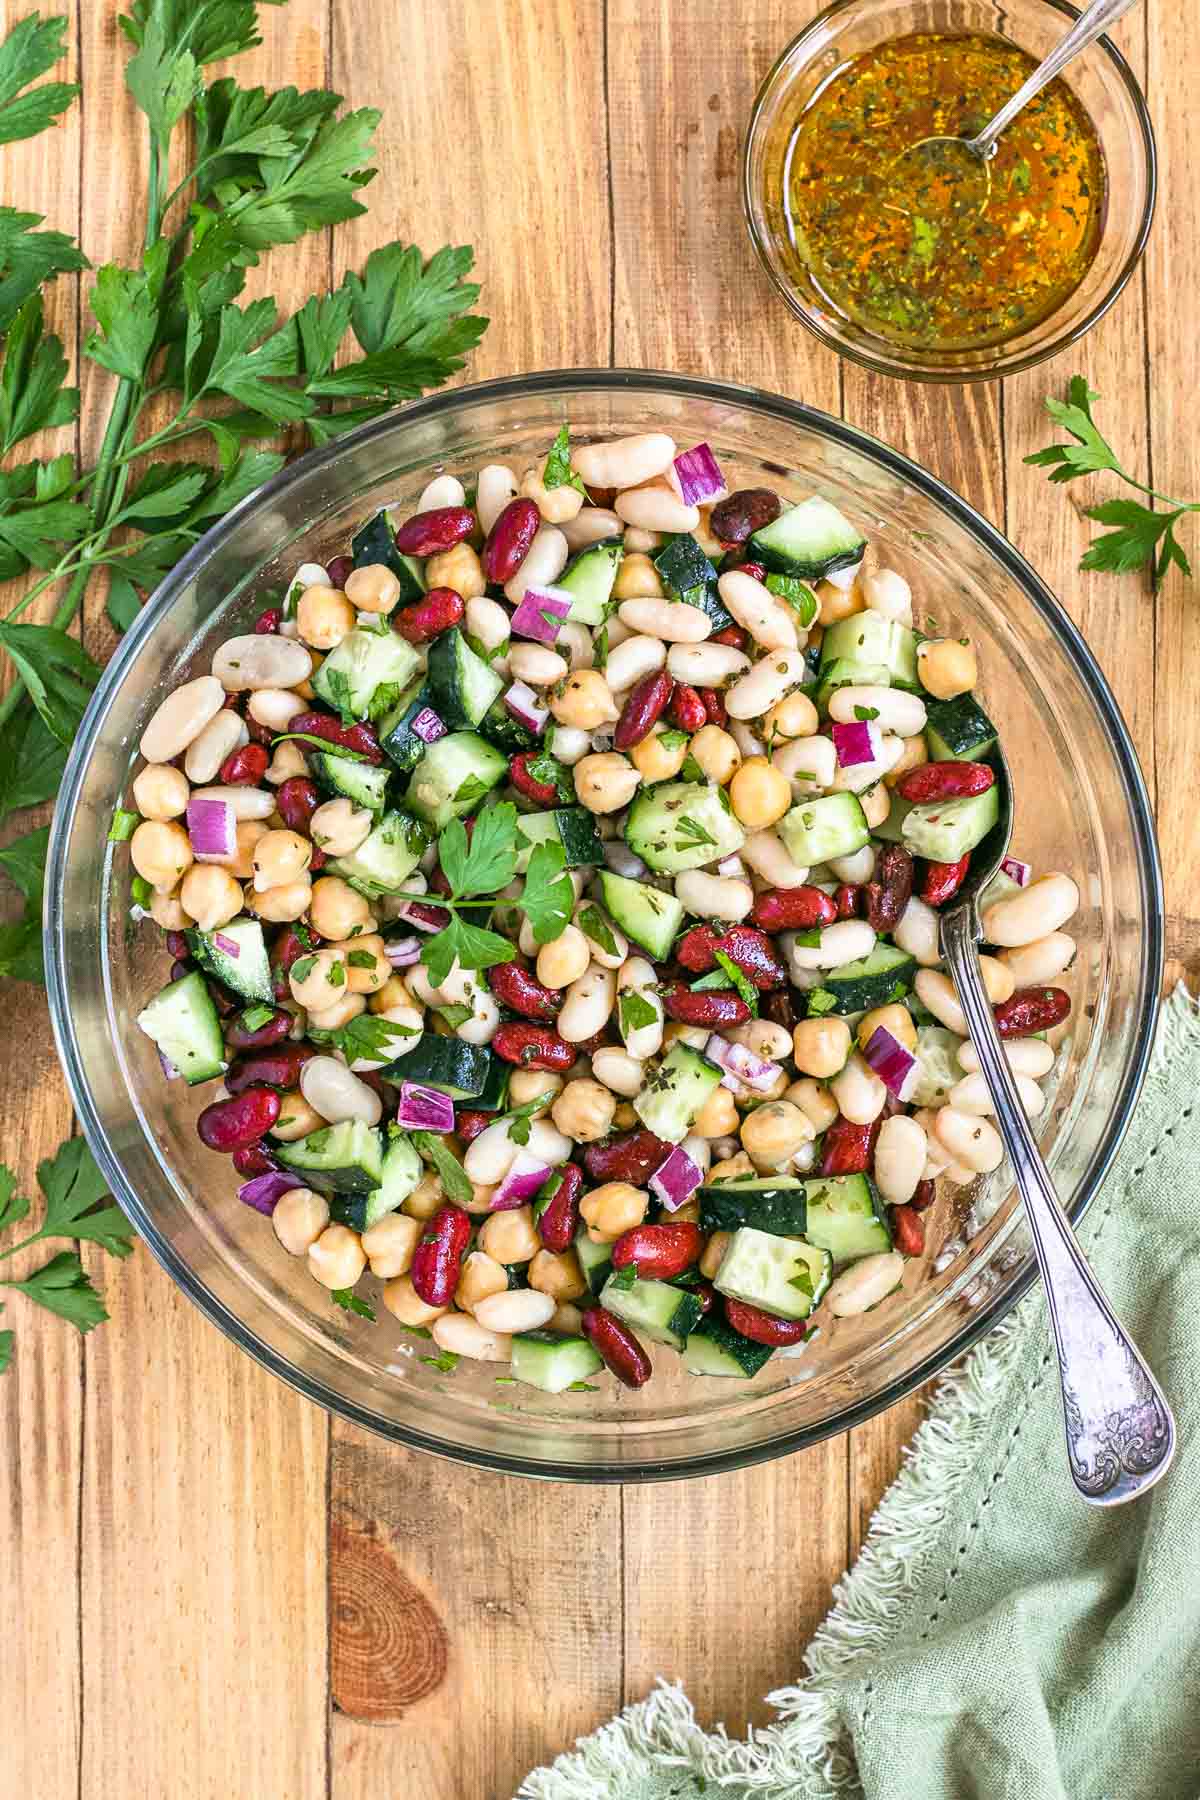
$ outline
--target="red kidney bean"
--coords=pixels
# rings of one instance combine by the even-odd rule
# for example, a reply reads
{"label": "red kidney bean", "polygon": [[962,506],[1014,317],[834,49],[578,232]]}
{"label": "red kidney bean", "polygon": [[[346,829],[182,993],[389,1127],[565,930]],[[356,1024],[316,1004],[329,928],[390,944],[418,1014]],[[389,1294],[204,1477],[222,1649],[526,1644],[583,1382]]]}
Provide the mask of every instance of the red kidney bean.
{"label": "red kidney bean", "polygon": [[735,624],[713,634],[708,641],[712,643],[734,648],[740,651],[745,649],[747,638],[746,632]]}
{"label": "red kidney bean", "polygon": [[693,992],[681,982],[668,984],[662,991],[664,1009],[668,1017],[681,1023],[718,1028],[743,1023],[751,1017],[750,1008],[733,989],[724,989]]}
{"label": "red kidney bean", "polygon": [[282,610],[277,607],[265,609],[257,618],[254,627],[254,633],[258,635],[269,635],[277,633],[283,617]]}
{"label": "red kidney bean", "polygon": [[197,1120],[197,1133],[207,1147],[219,1152],[230,1153],[257,1143],[271,1128],[280,1116],[281,1095],[272,1088],[262,1086],[249,1088],[224,1100],[214,1102],[202,1111]]}
{"label": "red kidney bean", "polygon": [[781,987],[787,980],[786,970],[776,956],[770,939],[762,932],[750,926],[738,925],[720,936],[711,926],[699,925],[688,931],[675,949],[676,958],[683,967],[701,974],[716,967],[716,952],[720,952],[736,964],[761,991]]}
{"label": "red kidney bean", "polygon": [[413,644],[427,643],[444,631],[461,623],[465,615],[465,605],[461,596],[452,588],[444,586],[430,589],[420,601],[414,602],[393,614],[392,625],[405,640]]}
{"label": "red kidney bean", "polygon": [[735,563],[732,572],[742,572],[761,582],[765,581],[767,571],[763,564],[753,561]]}
{"label": "red kidney bean", "polygon": [[298,1084],[301,1069],[317,1052],[312,1046],[290,1040],[236,1059],[226,1073],[225,1083],[230,1093],[239,1094],[258,1085],[285,1090],[294,1089]]}
{"label": "red kidney bean", "polygon": [[401,524],[395,532],[396,548],[404,554],[425,558],[450,549],[470,536],[475,529],[476,521],[474,511],[464,506],[446,506],[415,514]]}
{"label": "red kidney bean", "polygon": [[927,904],[935,908],[943,905],[956,894],[965,878],[970,862],[970,854],[968,853],[955,862],[926,862],[923,868],[918,896]]}
{"label": "red kidney bean", "polygon": [[232,1153],[232,1163],[236,1172],[248,1179],[260,1175],[278,1170],[280,1166],[277,1159],[264,1150],[260,1142],[242,1147]]}
{"label": "red kidney bean", "polygon": [[818,928],[834,923],[838,916],[835,902],[819,888],[807,884],[788,889],[769,889],[757,896],[750,916],[758,926],[769,931]]}
{"label": "red kidney bean", "polygon": [[289,925],[276,937],[272,950],[272,968],[286,974],[297,959],[314,951],[317,946],[317,940],[307,927],[300,925]]}
{"label": "red kidney bean", "polygon": [[287,1011],[281,1008],[274,1011],[266,1022],[256,1028],[247,1030],[243,1022],[245,1015],[234,1019],[226,1029],[225,1039],[230,1048],[239,1052],[263,1050],[280,1043],[287,1038],[293,1023],[293,1016]]}
{"label": "red kidney bean", "polygon": [[307,836],[313,815],[320,803],[320,793],[313,781],[305,777],[295,776],[283,782],[276,791],[276,807],[286,826],[294,832]]}
{"label": "red kidney bean", "polygon": [[923,1254],[925,1245],[925,1232],[923,1220],[911,1204],[892,1205],[891,1218],[894,1247],[905,1257],[916,1257]]}
{"label": "red kidney bean", "polygon": [[615,728],[613,742],[614,750],[625,751],[634,748],[646,738],[669,704],[674,688],[674,682],[664,668],[646,676],[631,689]]}
{"label": "red kidney bean", "polygon": [[584,1311],[580,1327],[611,1373],[628,1388],[640,1388],[651,1376],[652,1366],[648,1357],[633,1333],[620,1321],[600,1306],[593,1306]]}
{"label": "red kidney bean", "polygon": [[254,745],[269,749],[278,734],[270,727],[263,724],[248,715],[243,721],[245,725],[250,742]]}
{"label": "red kidney bean", "polygon": [[414,1252],[410,1272],[413,1287],[419,1298],[429,1306],[448,1307],[452,1302],[472,1229],[470,1216],[459,1206],[449,1202],[442,1205],[428,1222]]}
{"label": "red kidney bean", "polygon": [[190,947],[186,936],[182,931],[172,931],[166,932],[166,947],[170,955],[177,960],[186,960],[190,954]]}
{"label": "red kidney bean", "polygon": [[257,786],[262,780],[269,762],[268,752],[264,746],[251,742],[231,752],[220,765],[219,776],[220,782],[229,786],[245,785]]}
{"label": "red kidney bean", "polygon": [[908,802],[919,803],[980,794],[993,786],[995,778],[992,768],[984,763],[951,760],[927,763],[905,772],[895,784],[895,791]]}
{"label": "red kidney bean", "polygon": [[710,528],[714,536],[729,544],[741,544],[756,531],[773,522],[780,515],[781,505],[779,497],[771,490],[763,488],[752,488],[735,491],[714,505],[710,515]]}
{"label": "red kidney bean", "polygon": [[914,880],[914,863],[911,855],[902,845],[886,844],[876,858],[874,878],[863,887],[866,920],[877,933],[892,932],[912,895]]}
{"label": "red kidney bean", "polygon": [[245,1002],[236,1000],[214,979],[209,977],[206,981],[207,990],[220,1018],[226,1018],[240,1007]]}
{"label": "red kidney bean", "polygon": [[934,1202],[936,1198],[936,1185],[933,1179],[923,1179],[918,1184],[913,1196],[908,1204],[914,1212],[921,1213],[928,1209]]}
{"label": "red kidney bean", "polygon": [[626,1134],[588,1145],[585,1149],[583,1160],[588,1176],[595,1182],[623,1181],[639,1187],[656,1171],[672,1152],[673,1147],[646,1129],[637,1129]]}
{"label": "red kidney bean", "polygon": [[502,586],[515,575],[526,555],[541,524],[539,509],[533,499],[518,497],[508,502],[497,517],[484,545],[481,557],[484,576],[488,582]]}
{"label": "red kidney bean", "polygon": [[355,566],[353,556],[341,555],[330,560],[325,566],[331,588],[344,592],[345,582]]}
{"label": "red kidney bean", "polygon": [[722,694],[717,689],[706,688],[698,690],[706,712],[706,722],[725,728],[728,721],[727,711]]}
{"label": "red kidney bean", "polygon": [[405,907],[404,920],[430,931],[442,930],[449,924],[450,914],[447,909],[417,901],[407,902]]}
{"label": "red kidney bean", "polygon": [[882,1120],[878,1119],[870,1124],[856,1124],[840,1116],[826,1130],[823,1140],[820,1173],[826,1175],[865,1173],[871,1165],[875,1142]]}
{"label": "red kidney bean", "polygon": [[616,1041],[606,1026],[591,1037],[577,1043],[575,1047],[579,1056],[593,1056],[597,1050]]}
{"label": "red kidney bean", "polygon": [[1011,1038],[1031,1035],[1061,1023],[1071,1011],[1070,995],[1060,988],[1042,987],[1017,990],[1008,1000],[993,1007],[993,1015],[1000,1038]]}
{"label": "red kidney bean", "polygon": [[864,908],[864,892],[861,885],[843,883],[838,886],[833,897],[838,920],[843,920],[856,918],[862,916]]}
{"label": "red kidney bean", "polygon": [[697,689],[684,684],[677,684],[668,709],[668,717],[673,725],[692,734],[702,728],[709,720],[703,699]]}
{"label": "red kidney bean", "polygon": [[765,994],[760,1004],[760,1015],[791,1032],[798,1019],[793,1003],[791,990],[786,988]]}
{"label": "red kidney bean", "polygon": [[791,1320],[778,1317],[748,1303],[726,1297],[725,1304],[726,1319],[732,1328],[753,1342],[774,1347],[793,1345],[804,1341],[814,1328],[808,1320]]}
{"label": "red kidney bean", "polygon": [[384,756],[373,728],[363,721],[347,727],[328,714],[315,711],[298,715],[290,721],[287,735],[298,734],[318,737],[341,748],[359,753],[369,762],[375,765],[383,764]]}
{"label": "red kidney bean", "polygon": [[192,971],[192,965],[188,960],[178,959],[172,963],[169,973],[169,982],[175,983],[186,978]]}
{"label": "red kidney bean", "polygon": [[455,1135],[467,1146],[491,1124],[496,1122],[495,1115],[473,1110],[456,1112]]}
{"label": "red kidney bean", "polygon": [[548,988],[519,960],[514,960],[497,964],[488,969],[486,979],[493,994],[503,1005],[529,1019],[541,1022],[552,1020],[563,1004],[563,995]]}
{"label": "red kidney bean", "polygon": [[491,1050],[505,1061],[521,1067],[564,1073],[573,1065],[577,1056],[577,1047],[566,1042],[547,1026],[528,1023],[508,1023],[500,1026],[491,1042]]}
{"label": "red kidney bean", "polygon": [[584,1182],[583,1171],[578,1165],[568,1162],[557,1171],[562,1180],[534,1224],[543,1245],[550,1251],[561,1253],[571,1248],[579,1228],[579,1204]]}
{"label": "red kidney bean", "polygon": [[324,867],[327,860],[326,852],[319,847],[314,845],[310,851],[309,868],[310,874],[316,873]]}
{"label": "red kidney bean", "polygon": [[643,1225],[630,1229],[617,1239],[612,1250],[613,1267],[618,1270],[633,1265],[642,1279],[669,1279],[679,1275],[699,1259],[704,1243],[704,1235],[697,1224],[690,1222]]}
{"label": "red kidney bean", "polygon": [[557,789],[554,783],[541,781],[529,772],[529,761],[544,753],[533,751],[524,751],[515,756],[510,765],[510,777],[513,785],[523,796],[544,807],[554,807],[557,803]]}

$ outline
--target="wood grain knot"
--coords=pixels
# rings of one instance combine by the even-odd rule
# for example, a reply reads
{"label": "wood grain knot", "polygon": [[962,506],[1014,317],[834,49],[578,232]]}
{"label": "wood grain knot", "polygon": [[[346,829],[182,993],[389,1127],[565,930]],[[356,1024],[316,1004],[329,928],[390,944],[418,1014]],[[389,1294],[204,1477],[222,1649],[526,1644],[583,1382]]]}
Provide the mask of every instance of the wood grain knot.
{"label": "wood grain knot", "polygon": [[401,1570],[391,1549],[366,1525],[334,1523],[332,1532],[331,1601],[331,1688],[334,1705],[344,1714],[371,1723],[398,1722],[411,1707],[435,1691],[445,1678],[449,1646],[445,1629],[430,1603]]}

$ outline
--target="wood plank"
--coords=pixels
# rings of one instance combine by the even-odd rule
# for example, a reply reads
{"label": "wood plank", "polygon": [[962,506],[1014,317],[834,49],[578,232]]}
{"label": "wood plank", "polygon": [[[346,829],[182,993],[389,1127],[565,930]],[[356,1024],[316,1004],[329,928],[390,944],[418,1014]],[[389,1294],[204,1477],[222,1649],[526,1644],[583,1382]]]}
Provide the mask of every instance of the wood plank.
{"label": "wood plank", "polygon": [[[109,1286],[114,1320],[88,1344],[83,1591],[84,1686],[82,1794],[150,1793],[207,1796],[235,1786],[241,1791],[317,1800],[326,1790],[326,1615],[325,1509],[327,1419],[234,1348],[187,1302],[143,1249]],[[141,209],[129,206],[130,191],[144,192],[144,139],[123,84],[126,59],[113,5],[84,9],[85,157],[89,197],[87,248],[95,263],[138,255]],[[263,47],[232,65],[240,83],[324,85],[327,27],[325,0],[293,0],[286,12],[262,9]],[[253,272],[256,284],[273,277],[290,299],[324,285],[329,261],[326,237],[281,251],[273,268]],[[100,593],[88,596],[86,627],[92,648],[102,655],[110,640]],[[93,455],[104,421],[93,413],[86,438]]]}
{"label": "wood plank", "polygon": [[[600,1722],[620,1704],[620,1588],[610,1555],[580,1556],[579,1547],[617,1544],[621,1502],[616,1491],[535,1484],[484,1474],[393,1449],[335,1421],[331,1477],[333,1633],[332,1791],[336,1800],[366,1799],[400,1785],[417,1800],[453,1793],[504,1800],[527,1771]],[[444,242],[472,243],[491,327],[470,364],[468,379],[541,367],[608,361],[610,257],[605,183],[602,5],[479,8],[468,0],[410,10],[404,64],[421,78],[397,85],[392,15],[360,0],[335,13],[334,84],[355,105],[382,104],[380,176],[371,194],[371,214],[335,233],[335,279],[391,236],[415,241],[429,254]]]}

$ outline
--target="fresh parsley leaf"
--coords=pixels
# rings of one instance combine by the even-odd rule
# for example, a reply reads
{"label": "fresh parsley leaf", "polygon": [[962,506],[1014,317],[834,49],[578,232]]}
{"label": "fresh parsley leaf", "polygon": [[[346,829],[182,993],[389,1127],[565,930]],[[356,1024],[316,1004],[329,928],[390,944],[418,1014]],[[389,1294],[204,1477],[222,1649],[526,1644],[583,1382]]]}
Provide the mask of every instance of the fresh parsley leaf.
{"label": "fresh parsley leaf", "polygon": [[63,38],[67,20],[59,15],[43,21],[36,11],[19,20],[0,46],[0,146],[40,134],[62,114],[80,91],[78,84],[55,82],[29,87],[68,53]]}
{"label": "fresh parsley leaf", "polygon": [[555,1171],[548,1178],[533,1200],[532,1207],[532,1215],[535,1223],[541,1219],[555,1195],[562,1186],[564,1177],[560,1171]]}
{"label": "fresh parsley leaf", "polygon": [[[99,667],[76,640],[53,626],[0,622],[0,646],[9,654],[49,732],[64,745],[70,745],[100,675]],[[3,535],[4,519],[0,517],[0,535]]]}
{"label": "fresh parsley leaf", "polygon": [[4,1372],[9,1366],[11,1362],[14,1348],[15,1335],[12,1330],[0,1330],[0,1373]]}
{"label": "fresh parsley leaf", "polygon": [[459,1360],[458,1354],[443,1350],[437,1357],[423,1356],[417,1360],[442,1372],[450,1372],[456,1367]]}
{"label": "fresh parsley leaf", "polygon": [[350,951],[346,959],[349,967],[374,970],[376,961],[374,953],[359,949]]}
{"label": "fresh parsley leaf", "polygon": [[630,1264],[613,1274],[610,1278],[614,1290],[625,1291],[632,1289],[637,1283],[638,1277],[636,1265]]}
{"label": "fresh parsley leaf", "polygon": [[123,842],[131,838],[141,820],[139,814],[125,809],[116,808],[113,815],[108,836],[108,842]]}
{"label": "fresh parsley leaf", "polygon": [[567,1391],[574,1392],[583,1392],[594,1393],[601,1390],[597,1387],[581,1380],[577,1380],[569,1384]]}
{"label": "fresh parsley leaf", "polygon": [[574,903],[574,891],[566,869],[565,851],[560,843],[543,842],[534,846],[526,876],[520,906],[529,922],[535,941],[541,946],[560,936],[569,922]]}
{"label": "fresh parsley leaf", "polygon": [[21,441],[39,431],[71,423],[79,415],[79,390],[63,386],[68,368],[59,337],[43,333],[43,302],[40,294],[34,294],[21,306],[8,332],[0,381],[0,452],[6,453]]}
{"label": "fresh parsley leaf", "polygon": [[807,1265],[800,1259],[794,1265],[797,1271],[796,1275],[789,1279],[788,1284],[811,1299],[814,1295],[814,1288],[811,1272]]}
{"label": "fresh parsley leaf", "polygon": [[344,1055],[350,1067],[360,1060],[370,1060],[378,1063],[389,1060],[394,1053],[393,1040],[420,1035],[413,1027],[396,1023],[377,1015],[361,1014],[343,1027],[325,1032],[310,1027],[309,1035],[315,1040],[330,1044]]}
{"label": "fresh parsley leaf", "polygon": [[716,950],[714,954],[716,963],[727,975],[732,985],[753,1015],[758,1016],[758,991],[737,964],[722,951]]}
{"label": "fresh parsley leaf", "polygon": [[47,1238],[64,1237],[97,1242],[108,1254],[124,1259],[132,1251],[133,1230],[121,1209],[110,1197],[108,1186],[82,1136],[65,1140],[54,1157],[38,1165],[37,1178],[46,1200],[45,1214],[38,1236]]}
{"label": "fresh parsley leaf", "polygon": [[316,963],[316,954],[296,959],[292,964],[289,973],[298,982],[303,983],[311,973]]}
{"label": "fresh parsley leaf", "polygon": [[837,996],[826,989],[818,987],[807,991],[807,1016],[818,1017],[836,1011],[838,1003]]}
{"label": "fresh parsley leaf", "polygon": [[546,750],[529,758],[525,766],[534,780],[554,787],[557,799],[564,805],[574,804],[576,798],[571,771]]}
{"label": "fresh parsley leaf", "polygon": [[50,732],[27,696],[23,696],[0,730],[0,819],[15,811],[56,797],[66,762],[66,749]]}
{"label": "fresh parsley leaf", "polygon": [[626,1037],[640,1028],[655,1025],[660,1017],[658,1009],[645,995],[634,990],[627,990],[621,993],[619,1001],[620,1024],[622,1035]]}
{"label": "fresh parsley leaf", "polygon": [[658,740],[661,747],[669,751],[677,749],[689,742],[689,734],[681,730],[670,728],[658,733]]}
{"label": "fresh parsley leaf", "polygon": [[470,1204],[473,1198],[473,1188],[463,1166],[441,1137],[426,1131],[415,1131],[410,1135],[414,1146],[425,1161],[432,1164],[437,1170],[448,1198],[461,1206]]}
{"label": "fresh parsley leaf", "polygon": [[76,272],[89,267],[87,260],[71,238],[58,231],[40,232],[32,229],[43,222],[43,215],[0,205],[0,333],[8,330],[21,306],[47,281],[63,273]]}
{"label": "fresh parsley leaf", "polygon": [[715,845],[717,841],[708,830],[697,821],[683,814],[675,822],[681,841],[681,846],[708,844]]}
{"label": "fresh parsley leaf", "polygon": [[704,771],[690,751],[685,758],[680,771],[680,779],[690,782],[707,783],[707,778]]}
{"label": "fresh parsley leaf", "polygon": [[473,1017],[472,1009],[464,1004],[453,1004],[434,1009],[453,1031]]}
{"label": "fresh parsley leaf", "polygon": [[545,1109],[546,1099],[544,1095],[535,1098],[501,1115],[495,1122],[506,1124],[508,1137],[521,1148],[529,1143],[531,1121],[534,1114]]}
{"label": "fresh parsley leaf", "polygon": [[31,1203],[28,1198],[15,1192],[17,1182],[17,1178],[6,1165],[0,1163],[0,1231],[4,1231],[19,1222],[30,1213]]}
{"label": "fresh parsley leaf", "polygon": [[465,970],[482,970],[513,959],[516,953],[513,945],[506,939],[486,929],[473,925],[456,914],[452,914],[448,925],[441,931],[425,939],[422,944],[421,957],[433,986],[440,987],[447,978],[455,961]]}
{"label": "fresh parsley leaf", "polygon": [[118,632],[122,633],[130,628],[141,609],[141,598],[129,577],[117,568],[110,572],[106,611],[109,621]]}
{"label": "fresh parsley leaf", "polygon": [[410,1326],[401,1324],[399,1328],[408,1335],[415,1337],[427,1339],[431,1337],[431,1334],[427,1328],[416,1326]]}
{"label": "fresh parsley leaf", "polygon": [[879,709],[855,704],[854,710],[855,720],[862,722],[869,722],[879,717]]}
{"label": "fresh parsley leaf", "polygon": [[580,928],[589,939],[610,955],[617,955],[618,945],[612,930],[603,915],[595,905],[589,905],[580,912],[578,922]]}
{"label": "fresh parsley leaf", "polygon": [[331,1299],[339,1308],[375,1323],[377,1315],[373,1307],[350,1289],[333,1289],[330,1294]]}
{"label": "fresh parsley leaf", "polygon": [[0,976],[41,983],[44,979],[42,940],[42,901],[49,828],[41,827],[16,839],[0,852],[0,865],[24,895],[25,905],[20,920],[0,926]]}
{"label": "fresh parsley leaf", "polygon": [[560,428],[545,462],[542,480],[544,486],[548,489],[568,484],[581,494],[586,492],[582,479],[570,466],[569,426],[565,422]]}
{"label": "fresh parsley leaf", "polygon": [[456,818],[441,833],[438,849],[439,859],[455,899],[496,893],[511,882],[515,873],[518,853],[516,807],[506,802],[483,810],[475,822],[469,843],[463,822]]}
{"label": "fresh parsley leaf", "polygon": [[37,1304],[74,1324],[83,1334],[104,1321],[108,1315],[101,1299],[89,1280],[76,1252],[64,1251],[53,1257],[49,1263],[24,1280],[8,1280],[0,1284],[24,1294]]}
{"label": "fresh parsley leaf", "polygon": [[797,578],[778,574],[768,574],[765,583],[768,590],[786,603],[797,615],[802,628],[808,630],[816,620],[819,609],[819,603],[813,590],[809,585]]}
{"label": "fresh parsley leaf", "polygon": [[594,660],[594,665],[601,673],[606,669],[609,651],[609,637],[607,623],[594,636],[593,642]]}
{"label": "fresh parsley leaf", "polygon": [[490,784],[479,776],[469,775],[460,783],[453,796],[454,803],[470,808],[490,791]]}

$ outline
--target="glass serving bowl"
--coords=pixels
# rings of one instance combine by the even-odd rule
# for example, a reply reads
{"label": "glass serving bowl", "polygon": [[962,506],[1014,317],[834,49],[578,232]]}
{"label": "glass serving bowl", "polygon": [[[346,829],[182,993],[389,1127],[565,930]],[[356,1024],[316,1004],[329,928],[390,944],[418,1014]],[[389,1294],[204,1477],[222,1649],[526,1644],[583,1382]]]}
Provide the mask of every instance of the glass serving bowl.
{"label": "glass serving bowl", "polygon": [[50,848],[47,890],[47,974],[57,1042],[84,1131],[113,1191],[158,1260],[233,1341],[314,1400],[395,1440],[508,1471],[587,1480],[632,1480],[695,1475],[782,1454],[863,1420],[927,1379],[1004,1313],[1033,1279],[1033,1263],[1007,1183],[976,1199],[968,1216],[949,1195],[930,1213],[930,1251],[887,1305],[865,1319],[836,1321],[799,1355],[777,1354],[750,1383],[688,1377],[671,1350],[654,1350],[655,1378],[635,1393],[606,1378],[558,1398],[504,1381],[499,1366],[462,1361],[450,1375],[422,1360],[435,1346],[405,1333],[381,1306],[377,1324],[340,1312],[259,1215],[238,1202],[231,1164],[201,1146],[193,1124],[209,1090],[164,1081],[154,1046],[135,1025],[136,1014],[167,977],[168,960],[158,928],[131,920],[129,851],[106,841],[112,810],[127,792],[143,725],[170,687],[208,669],[215,646],[253,620],[262,588],[345,549],[359,523],[386,502],[409,508],[435,470],[470,478],[489,460],[528,468],[567,418],[576,442],[660,427],[682,444],[710,441],[731,485],[768,485],[794,500],[820,490],[862,527],[883,559],[909,576],[922,614],[978,642],[984,702],[1003,731],[1017,790],[1016,855],[1076,874],[1083,893],[1072,1019],[1043,1136],[1061,1195],[1075,1217],[1095,1192],[1131,1116],[1149,1051],[1162,959],[1159,873],[1151,817],[1135,754],[1111,693],[1086,646],[1047,588],[1010,545],[960,498],[905,458],[832,417],[757,390],[642,372],[545,373],[439,394],[311,453],[240,505],[196,546],[147,603],[103,675],[66,767]]}
{"label": "glass serving bowl", "polygon": [[1057,354],[1088,331],[1116,301],[1141,256],[1153,217],[1156,186],[1156,155],[1150,118],[1132,69],[1107,37],[1101,38],[1073,61],[1063,77],[1087,110],[1097,132],[1107,171],[1106,204],[1097,254],[1080,284],[1054,313],[1005,343],[972,350],[935,351],[904,347],[869,330],[833,306],[790,243],[784,200],[784,174],[788,146],[799,112],[851,58],[912,31],[988,33],[1018,45],[1040,62],[1079,14],[1066,0],[836,0],[785,48],[760,87],[751,115],[743,159],[743,203],[751,240],[761,262],[791,311],[825,344],[867,368],[914,381],[972,381],[1010,375]]}

